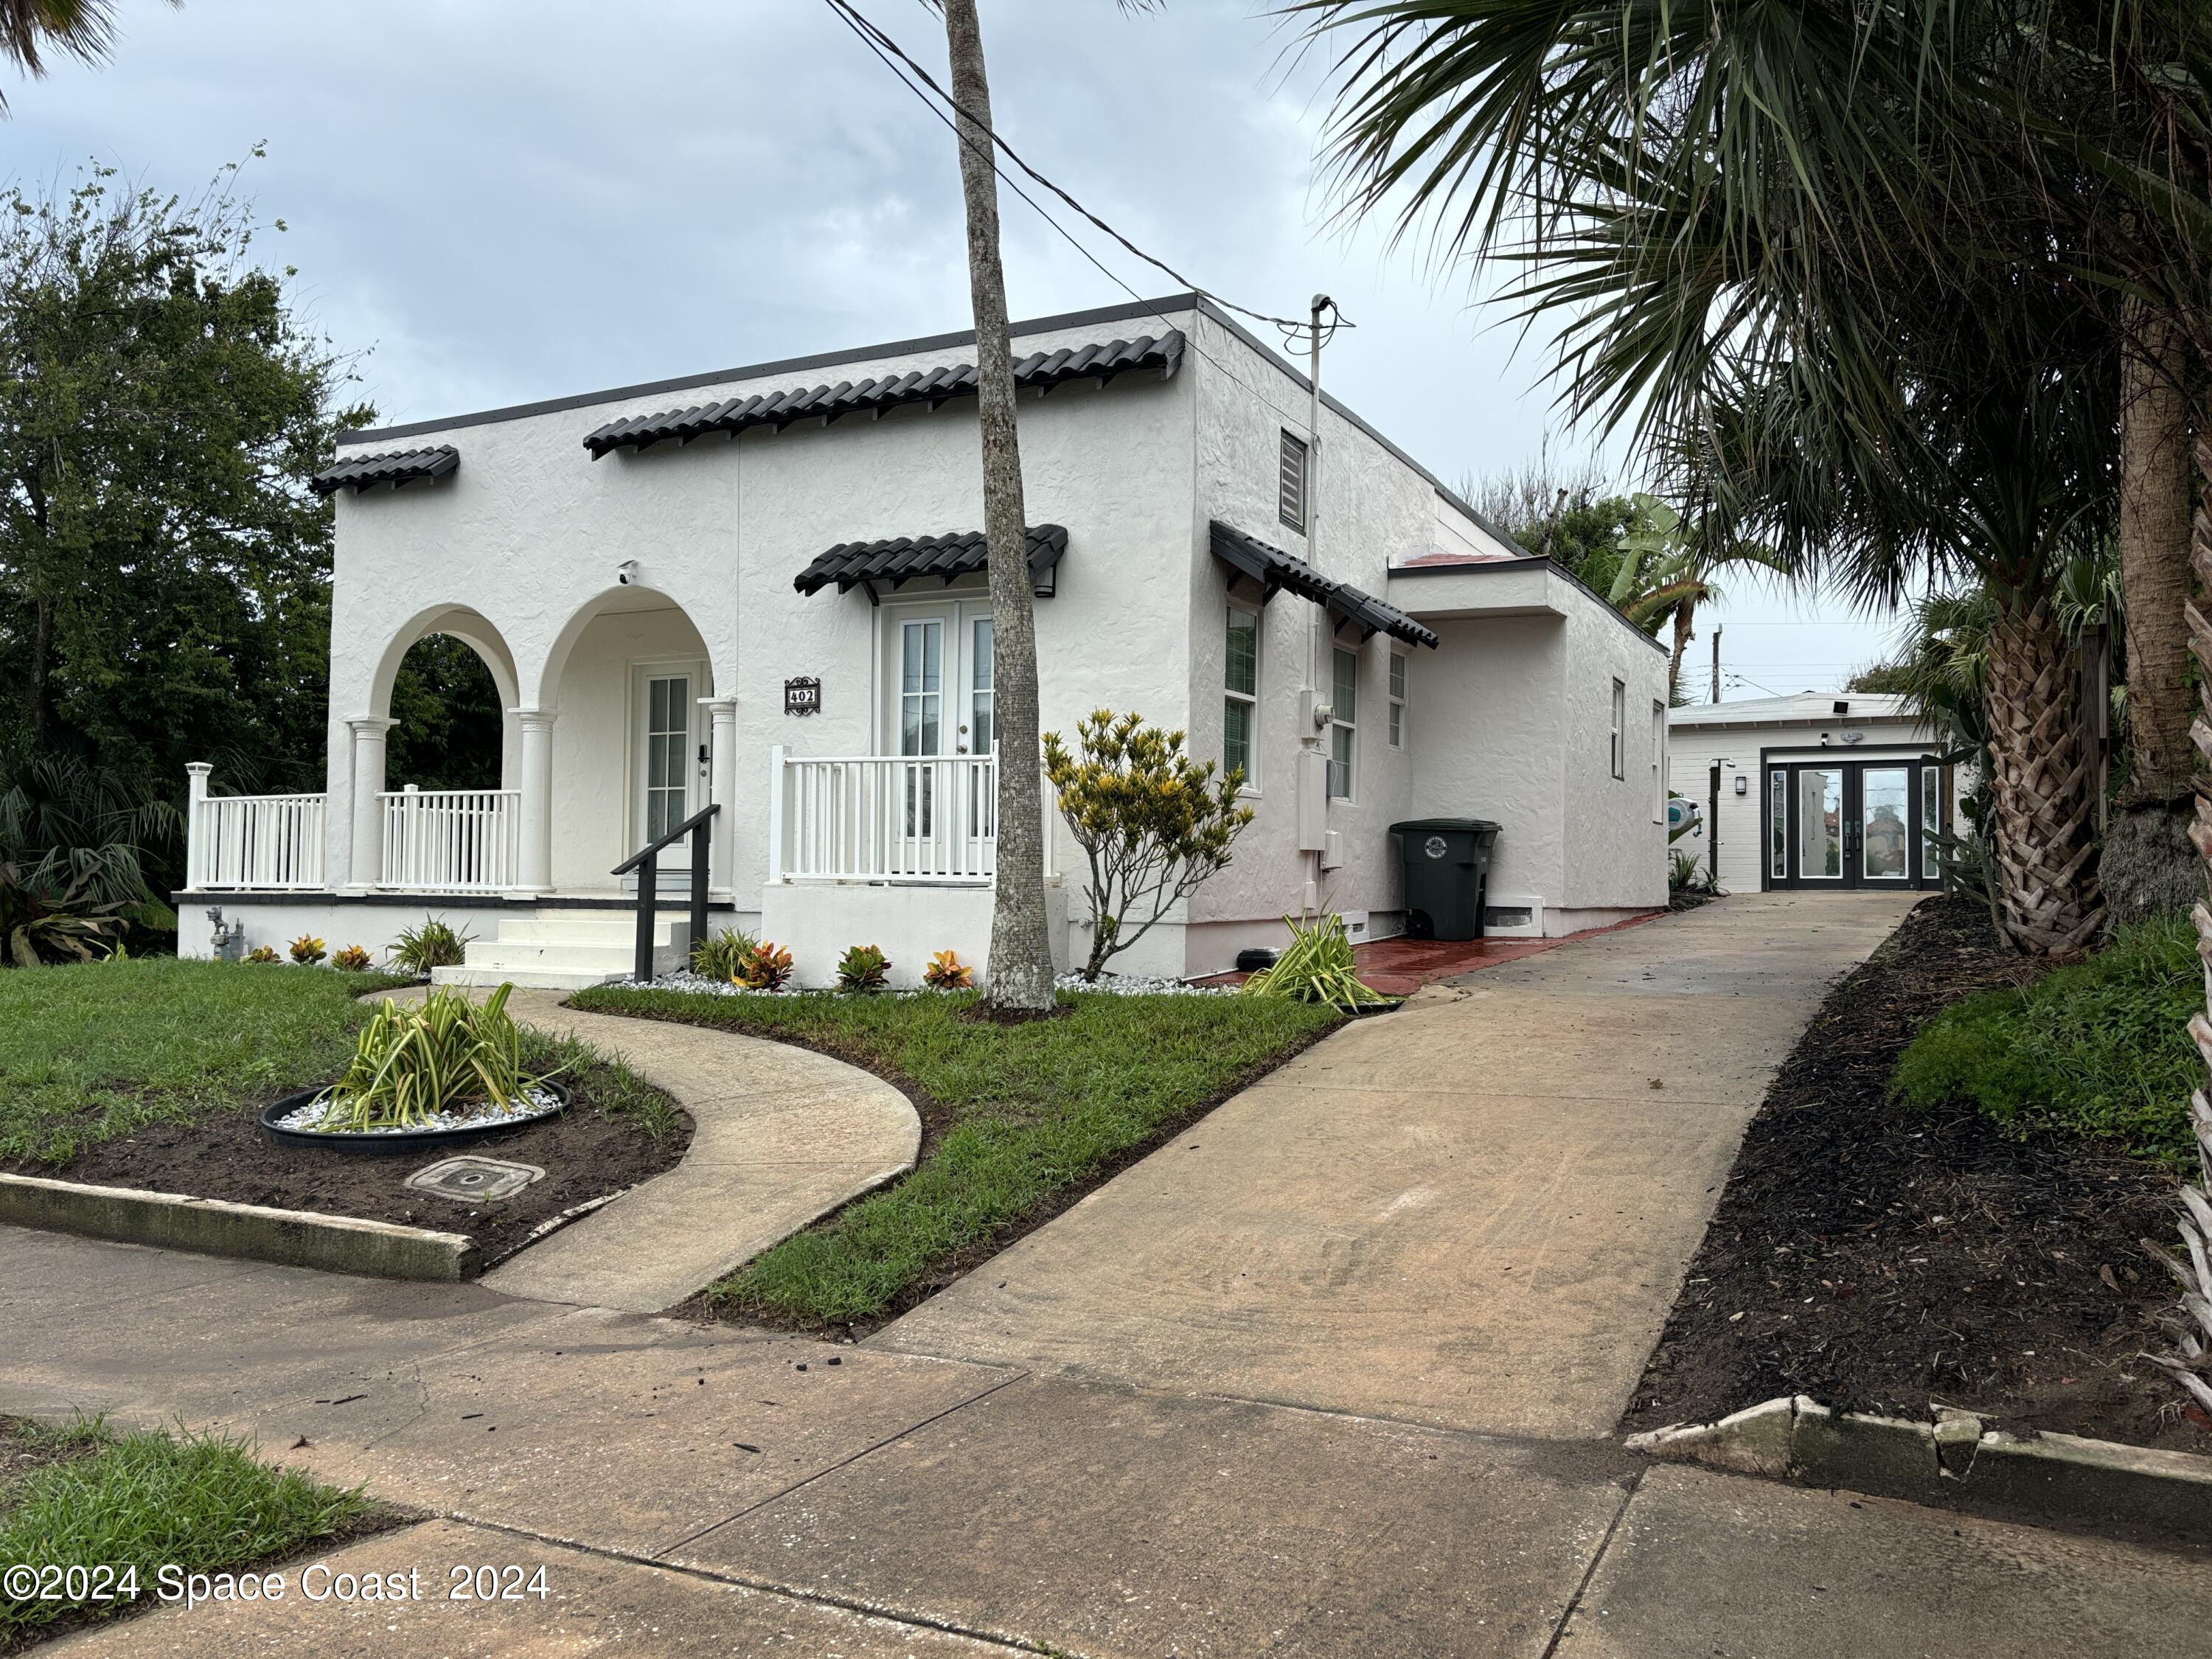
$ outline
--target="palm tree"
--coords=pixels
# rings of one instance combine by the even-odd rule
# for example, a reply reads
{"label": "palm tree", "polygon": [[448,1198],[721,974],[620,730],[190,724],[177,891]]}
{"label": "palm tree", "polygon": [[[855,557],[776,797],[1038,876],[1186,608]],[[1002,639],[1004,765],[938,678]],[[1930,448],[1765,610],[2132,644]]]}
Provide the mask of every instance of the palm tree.
{"label": "palm tree", "polygon": [[[946,27],[977,352],[988,576],[993,617],[994,726],[999,756],[994,915],[985,1003],[1006,1013],[1049,1013],[1056,1002],[1044,890],[1043,827],[1036,660],[1032,593],[1026,557],[1025,515],[998,210],[995,143],[986,63],[975,0],[924,0],[942,12]],[[1123,10],[1150,10],[1158,0],[1121,0]]]}
{"label": "palm tree", "polygon": [[[1338,45],[1333,151],[1348,212],[1395,212],[1401,233],[1430,223],[1443,252],[1519,261],[1514,294],[1526,318],[1553,319],[1570,408],[1608,427],[1628,421],[1662,454],[1689,433],[1715,446],[1717,498],[1729,520],[1866,604],[1894,605],[1922,569],[1990,582],[2002,605],[1990,652],[1999,859],[2007,934],[2032,951],[2073,949],[2100,921],[2087,775],[2071,725],[2072,673],[2048,605],[2051,572],[2110,490],[2096,459],[2117,376],[2052,271],[2061,262],[2013,141],[1989,138],[1989,82],[2021,75],[1995,8],[1942,0],[1811,0],[1785,8],[1686,0],[1595,8],[1565,0],[1297,0],[1316,38]],[[2031,305],[2056,338],[2008,323]],[[2108,374],[2102,406],[2083,377]]]}
{"label": "palm tree", "polygon": [[1669,702],[1681,704],[1680,680],[1698,606],[1725,598],[1717,578],[1729,567],[1755,566],[1785,576],[1792,573],[1787,559],[1754,540],[1735,534],[1727,517],[1709,494],[1686,515],[1656,495],[1640,492],[1633,497],[1638,520],[1621,538],[1622,560],[1607,598],[1633,622],[1650,633],[1671,621],[1672,633],[1669,662]]}
{"label": "palm tree", "polygon": [[[92,64],[106,58],[113,41],[112,0],[0,0],[0,58],[10,62],[29,76],[45,74],[46,52],[55,49]],[[5,93],[0,93],[0,112],[7,109]]]}

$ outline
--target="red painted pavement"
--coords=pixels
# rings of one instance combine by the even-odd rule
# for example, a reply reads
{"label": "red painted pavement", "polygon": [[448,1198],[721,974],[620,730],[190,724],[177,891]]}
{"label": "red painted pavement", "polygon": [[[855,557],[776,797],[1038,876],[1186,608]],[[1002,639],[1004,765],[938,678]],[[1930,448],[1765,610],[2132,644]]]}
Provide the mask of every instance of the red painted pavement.
{"label": "red painted pavement", "polygon": [[[1425,984],[1553,950],[1572,943],[1641,924],[1670,913],[1661,909],[1598,927],[1554,938],[1502,938],[1463,941],[1443,941],[1395,938],[1357,945],[1354,953],[1361,980],[1373,989],[1391,996],[1407,996]],[[1198,981],[1208,985],[1241,983],[1247,975],[1231,972]]]}

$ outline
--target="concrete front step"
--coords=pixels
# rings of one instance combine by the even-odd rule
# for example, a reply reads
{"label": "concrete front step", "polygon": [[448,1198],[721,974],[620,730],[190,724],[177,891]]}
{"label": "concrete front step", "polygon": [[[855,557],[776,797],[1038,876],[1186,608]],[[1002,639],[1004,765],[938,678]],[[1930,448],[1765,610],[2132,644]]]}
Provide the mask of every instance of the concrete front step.
{"label": "concrete front step", "polygon": [[[636,922],[634,910],[600,910],[556,912],[542,910],[531,916],[503,919],[499,922],[497,938],[501,942],[603,943],[629,947],[634,940]],[[668,943],[675,929],[685,924],[680,912],[657,913],[654,923],[655,944]]]}
{"label": "concrete front step", "polygon": [[521,989],[577,990],[599,985],[623,977],[628,968],[616,973],[547,968],[496,969],[467,964],[456,967],[441,967],[432,969],[433,984],[472,987],[491,987],[507,982]]}

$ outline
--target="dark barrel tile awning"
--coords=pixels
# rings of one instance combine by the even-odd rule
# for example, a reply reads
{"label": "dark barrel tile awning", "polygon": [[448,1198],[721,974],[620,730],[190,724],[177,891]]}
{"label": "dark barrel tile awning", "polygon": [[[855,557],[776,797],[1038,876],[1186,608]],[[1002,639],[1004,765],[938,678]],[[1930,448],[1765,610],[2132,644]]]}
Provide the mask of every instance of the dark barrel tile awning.
{"label": "dark barrel tile awning", "polygon": [[308,485],[318,495],[329,496],[343,488],[360,489],[386,483],[396,488],[415,481],[434,481],[452,475],[458,468],[459,452],[451,445],[428,448],[345,458],[311,477]]}
{"label": "dark barrel tile awning", "polygon": [[1437,647],[1437,635],[1402,611],[1349,584],[1331,580],[1296,556],[1217,520],[1209,526],[1212,554],[1231,571],[1261,584],[1263,605],[1279,591],[1287,591],[1323,607],[1337,618],[1362,628],[1364,640],[1381,630],[1412,644]]}
{"label": "dark barrel tile awning", "polygon": [[[933,577],[946,581],[985,569],[988,549],[983,532],[971,531],[938,535],[841,544],[819,555],[793,580],[798,592],[809,595],[834,584],[842,593],[855,586],[883,584],[896,591],[908,581]],[[1033,591],[1038,597],[1051,597],[1056,583],[1056,567],[1066,552],[1068,532],[1059,525],[1030,526],[1025,539]]]}
{"label": "dark barrel tile awning", "polygon": [[[958,363],[864,380],[752,395],[684,410],[626,417],[602,425],[582,440],[595,460],[621,449],[639,450],[671,439],[683,445],[714,432],[732,434],[761,425],[780,429],[802,419],[820,419],[825,423],[863,410],[875,416],[911,404],[927,404],[933,410],[950,400],[977,395],[978,380],[974,364]],[[1072,381],[1093,380],[1102,385],[1124,374],[1147,371],[1171,379],[1182,362],[1186,343],[1180,330],[1166,333],[1035,353],[1017,362],[1015,371],[1017,388],[1042,391]]]}

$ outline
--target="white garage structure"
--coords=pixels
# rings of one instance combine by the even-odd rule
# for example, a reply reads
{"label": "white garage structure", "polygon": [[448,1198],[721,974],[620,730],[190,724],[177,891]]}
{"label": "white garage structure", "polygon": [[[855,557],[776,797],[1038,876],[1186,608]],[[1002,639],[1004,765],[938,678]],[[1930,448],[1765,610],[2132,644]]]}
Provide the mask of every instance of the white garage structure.
{"label": "white garage structure", "polygon": [[1790,696],[1675,708],[1669,712],[1672,788],[1697,806],[1699,825],[1674,842],[1674,852],[1693,854],[1729,892],[1940,888],[1942,877],[1928,833],[1952,830],[1959,785],[1955,767],[1944,761],[1942,747],[1896,695],[1807,692]]}

